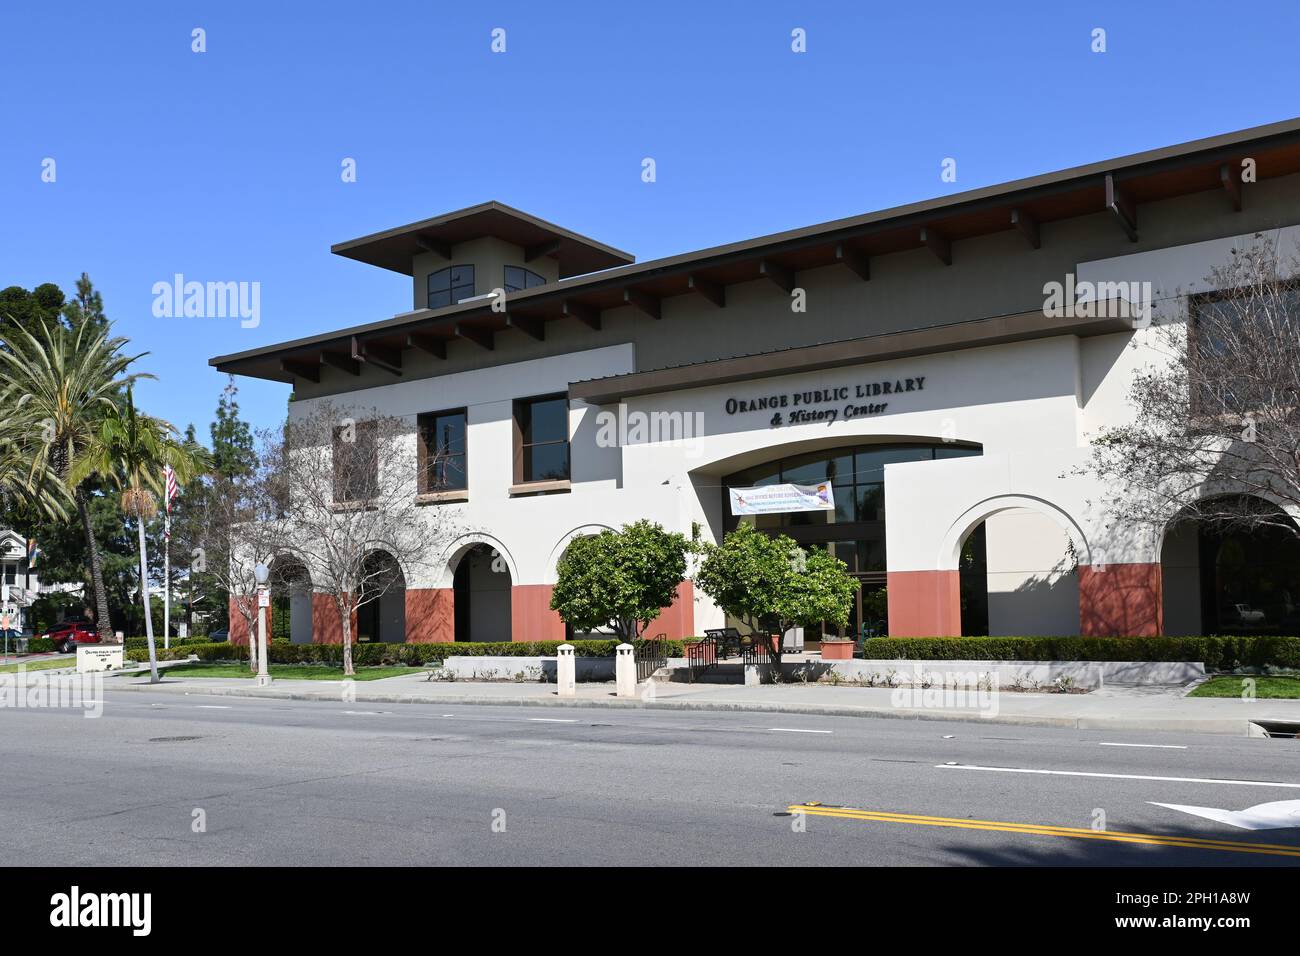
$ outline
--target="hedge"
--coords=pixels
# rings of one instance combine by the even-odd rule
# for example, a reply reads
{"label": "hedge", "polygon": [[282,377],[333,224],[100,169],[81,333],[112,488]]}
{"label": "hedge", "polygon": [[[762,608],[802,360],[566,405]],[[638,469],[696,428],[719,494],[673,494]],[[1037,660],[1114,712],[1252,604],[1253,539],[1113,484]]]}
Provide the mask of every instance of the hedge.
{"label": "hedge", "polygon": [[1208,636],[1204,637],[970,637],[948,638],[872,638],[862,642],[863,658],[875,660],[913,659],[955,660],[1106,661],[1197,661],[1214,671],[1253,667],[1300,668],[1300,637],[1256,636]]}
{"label": "hedge", "polygon": [[[353,663],[358,666],[403,664],[417,666],[440,662],[447,656],[555,656],[562,641],[536,642],[446,643],[422,643],[402,644],[370,643],[353,645]],[[297,644],[273,643],[268,648],[269,663],[297,664],[312,663],[342,665],[342,644]],[[182,660],[194,654],[202,661],[248,660],[248,646],[223,642],[190,644],[178,648],[173,641],[173,647],[166,651],[158,647],[157,654],[159,660]],[[612,657],[619,640],[576,640],[570,642],[579,657]],[[128,649],[125,656],[132,661],[147,662],[148,654],[146,649]],[[684,656],[683,642],[667,641],[668,656]],[[643,642],[633,642],[635,648]]]}
{"label": "hedge", "polygon": [[[201,644],[212,643],[206,636],[194,636],[183,638],[177,637],[170,640],[169,644],[171,648]],[[125,651],[140,650],[147,650],[148,640],[146,636],[125,637],[123,644]],[[155,645],[157,649],[161,650],[163,646],[163,640],[161,636],[155,636]]]}

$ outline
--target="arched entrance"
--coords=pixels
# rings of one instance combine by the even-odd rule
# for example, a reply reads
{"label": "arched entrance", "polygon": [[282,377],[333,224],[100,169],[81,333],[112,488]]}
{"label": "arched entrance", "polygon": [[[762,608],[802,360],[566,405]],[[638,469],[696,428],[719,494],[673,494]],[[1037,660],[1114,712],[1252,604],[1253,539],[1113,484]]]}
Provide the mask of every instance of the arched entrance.
{"label": "arched entrance", "polygon": [[1183,512],[1167,525],[1161,548],[1164,630],[1170,636],[1213,634],[1291,634],[1300,626],[1300,535],[1282,510],[1257,498],[1218,499],[1229,506],[1211,508],[1214,513],[1237,511],[1267,512],[1268,525],[1250,521],[1197,518],[1191,510]]}
{"label": "arched entrance", "polygon": [[364,564],[365,581],[362,588],[361,603],[357,611],[357,643],[381,642],[386,643],[404,643],[406,638],[405,603],[406,581],[399,564],[387,551],[373,551],[367,557]]}
{"label": "arched entrance", "polygon": [[312,604],[312,583],[306,567],[297,559],[288,557],[277,557],[271,564],[270,588],[271,592],[271,639],[290,640],[294,644],[311,644],[313,637]]}
{"label": "arched entrance", "polygon": [[458,642],[487,642],[508,641],[512,640],[512,604],[511,591],[512,579],[508,563],[498,550],[484,543],[476,543],[461,551],[455,563],[453,577],[454,607],[454,639]]}
{"label": "arched entrance", "polygon": [[[787,534],[802,546],[826,548],[843,561],[860,584],[845,636],[883,635],[888,631],[886,563],[885,464],[937,460],[981,455],[981,447],[969,444],[911,441],[894,443],[855,444],[816,451],[770,461],[724,477],[722,483],[724,531],[733,530],[742,520],[769,534]],[[730,513],[729,488],[788,483],[808,485],[830,481],[835,501],[835,511],[804,512],[735,516]],[[818,628],[805,632],[806,639],[815,640],[821,636]]]}
{"label": "arched entrance", "polygon": [[1010,495],[989,499],[967,510],[953,525],[943,543],[938,560],[941,567],[958,569],[960,580],[960,634],[970,636],[987,635],[1000,636],[1025,635],[1072,636],[1081,634],[1079,564],[1091,560],[1082,532],[1069,516],[1049,502],[1028,496]]}

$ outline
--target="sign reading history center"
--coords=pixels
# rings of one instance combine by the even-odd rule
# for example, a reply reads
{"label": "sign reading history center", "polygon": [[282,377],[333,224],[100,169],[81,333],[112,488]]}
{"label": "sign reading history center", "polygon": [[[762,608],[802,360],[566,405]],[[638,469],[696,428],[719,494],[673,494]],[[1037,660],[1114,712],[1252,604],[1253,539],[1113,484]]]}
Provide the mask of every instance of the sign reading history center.
{"label": "sign reading history center", "polygon": [[742,515],[835,510],[832,485],[829,481],[813,485],[779,484],[747,488],[729,488],[732,515]]}
{"label": "sign reading history center", "polygon": [[856,419],[884,413],[889,405],[888,401],[861,401],[888,396],[896,396],[923,390],[927,376],[909,377],[845,385],[832,385],[799,391],[774,393],[751,398],[728,398],[723,406],[727,415],[773,411],[768,425],[775,426]]}

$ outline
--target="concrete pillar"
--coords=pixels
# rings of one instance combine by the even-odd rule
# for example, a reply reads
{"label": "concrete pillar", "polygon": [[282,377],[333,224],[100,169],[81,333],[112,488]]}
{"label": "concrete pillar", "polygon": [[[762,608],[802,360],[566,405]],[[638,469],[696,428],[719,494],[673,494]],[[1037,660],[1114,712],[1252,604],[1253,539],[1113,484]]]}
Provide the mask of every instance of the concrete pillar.
{"label": "concrete pillar", "polygon": [[622,698],[632,698],[636,696],[636,668],[633,645],[622,643],[616,647],[616,696]]}
{"label": "concrete pillar", "polygon": [[557,647],[557,674],[558,696],[565,697],[576,697],[576,663],[573,645],[566,643]]}

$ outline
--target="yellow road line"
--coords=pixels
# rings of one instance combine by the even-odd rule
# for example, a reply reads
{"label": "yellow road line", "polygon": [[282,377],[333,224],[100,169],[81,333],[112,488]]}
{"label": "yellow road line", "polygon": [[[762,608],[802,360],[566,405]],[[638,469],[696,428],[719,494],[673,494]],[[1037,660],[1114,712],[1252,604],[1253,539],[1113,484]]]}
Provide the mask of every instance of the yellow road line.
{"label": "yellow road line", "polygon": [[940,817],[818,805],[794,804],[787,807],[788,812],[810,815],[870,822],[895,823],[1004,832],[1094,840],[1296,857],[1300,858],[1300,845],[1267,844],[1163,834],[1147,834],[1097,830],[1041,824]]}

